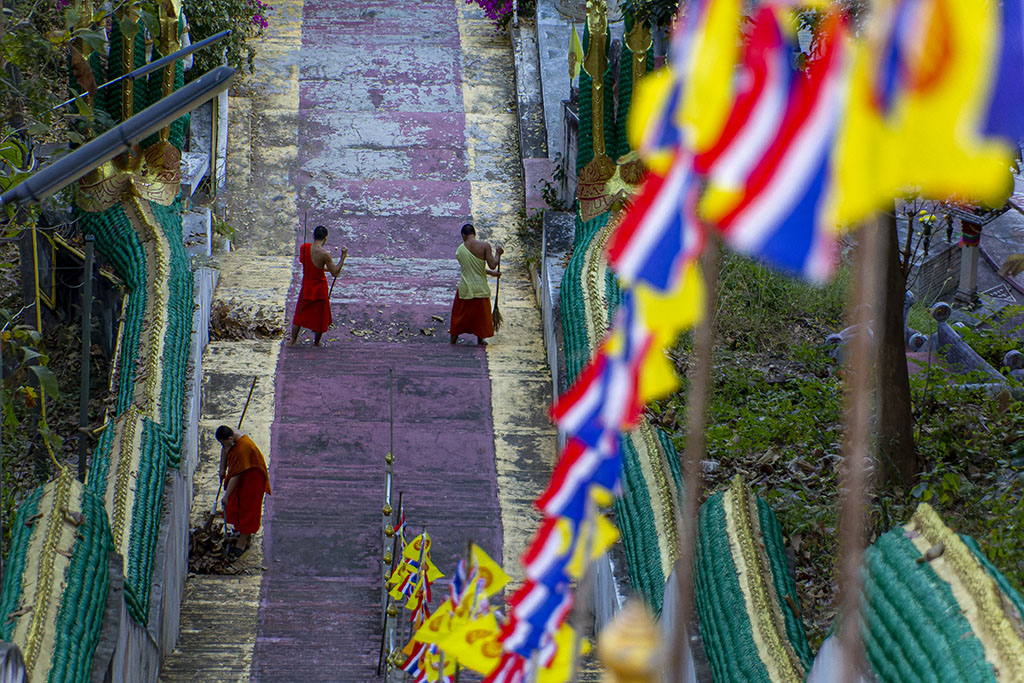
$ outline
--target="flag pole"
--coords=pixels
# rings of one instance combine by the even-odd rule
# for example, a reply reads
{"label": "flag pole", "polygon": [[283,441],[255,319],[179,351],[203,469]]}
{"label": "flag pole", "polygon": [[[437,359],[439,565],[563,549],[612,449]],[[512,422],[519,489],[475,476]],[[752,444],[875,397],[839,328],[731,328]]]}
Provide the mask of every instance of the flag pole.
{"label": "flag pole", "polygon": [[[855,682],[863,653],[858,621],[861,580],[860,570],[865,542],[865,524],[864,507],[867,491],[867,463],[870,438],[869,429],[870,416],[872,339],[868,329],[873,309],[880,313],[877,303],[882,299],[879,285],[882,275],[880,268],[880,217],[876,217],[861,228],[854,258],[854,276],[850,292],[850,303],[853,323],[858,331],[850,342],[850,357],[846,381],[845,436],[842,447],[843,465],[840,487],[839,535],[840,547],[839,580],[841,625],[839,639],[843,663],[840,681],[847,683]],[[874,315],[876,322],[884,318]]]}
{"label": "flag pole", "polygon": [[683,454],[684,510],[681,517],[677,506],[676,518],[678,553],[674,569],[679,606],[671,657],[667,659],[668,671],[667,680],[686,681],[690,659],[686,655],[689,647],[689,627],[693,620],[694,599],[693,582],[693,564],[702,480],[701,462],[705,454],[705,430],[714,337],[714,316],[720,256],[717,234],[709,230],[703,257],[705,288],[702,319],[694,331],[693,360],[687,372],[690,379],[687,395],[686,447]]}

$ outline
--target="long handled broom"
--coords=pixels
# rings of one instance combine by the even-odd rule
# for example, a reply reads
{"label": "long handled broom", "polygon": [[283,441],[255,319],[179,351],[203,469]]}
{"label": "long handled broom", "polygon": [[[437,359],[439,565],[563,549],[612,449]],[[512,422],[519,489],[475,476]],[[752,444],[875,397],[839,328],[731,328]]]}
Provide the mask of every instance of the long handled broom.
{"label": "long handled broom", "polygon": [[[499,330],[503,321],[499,308],[498,297],[500,290],[500,284],[501,280],[499,276],[496,283],[494,305],[492,313],[493,328],[496,333]],[[500,265],[501,256],[499,255],[496,271],[500,274],[501,270],[501,263]]]}
{"label": "long handled broom", "polygon": [[[251,400],[258,376],[254,376],[251,384],[249,393],[240,418],[237,429],[240,430],[243,423],[246,412]],[[213,503],[210,516],[207,522],[207,529],[211,526],[215,515],[223,486],[223,480],[221,480],[216,494]]]}

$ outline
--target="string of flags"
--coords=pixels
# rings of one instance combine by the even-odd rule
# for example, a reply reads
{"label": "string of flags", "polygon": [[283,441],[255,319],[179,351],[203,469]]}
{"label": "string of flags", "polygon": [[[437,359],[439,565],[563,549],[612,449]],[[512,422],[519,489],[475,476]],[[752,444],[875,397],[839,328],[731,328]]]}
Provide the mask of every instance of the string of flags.
{"label": "string of flags", "polygon": [[[390,596],[397,604],[405,600],[405,608],[411,611],[410,621],[417,625],[430,617],[429,604],[432,598],[432,584],[444,576],[431,560],[430,546],[431,542],[429,534],[425,531],[406,545],[404,535],[399,536],[403,546],[400,562],[388,581]],[[399,528],[404,527],[404,516]]]}
{"label": "string of flags", "polygon": [[509,578],[476,546],[454,574],[449,597],[430,615],[430,585],[442,575],[429,561],[429,538],[425,533],[406,546],[392,585],[392,597],[406,599],[417,629],[407,648],[404,668],[418,681],[447,681],[457,662],[484,674],[486,683],[565,680],[586,643],[565,623],[573,603],[572,583],[617,539],[617,531],[601,512],[621,488],[621,434],[634,426],[646,403],[675,389],[679,384],[665,351],[702,316],[703,284],[697,263],[713,229],[728,248],[817,283],[828,279],[836,267],[839,232],[889,207],[901,193],[1001,205],[1010,191],[1012,153],[1024,129],[1019,102],[1024,95],[1024,13],[1021,0],[985,4],[969,0],[892,0],[875,4],[861,37],[856,39],[838,10],[826,7],[813,33],[809,55],[800,52],[794,28],[794,2],[762,2],[744,22],[740,0],[694,0],[673,35],[667,66],[636,83],[627,134],[650,171],[642,187],[613,230],[606,255],[624,290],[608,333],[572,387],[553,405],[552,416],[568,438],[550,483],[536,503],[545,517],[522,560],[528,580],[508,599],[504,616],[487,601]]}
{"label": "string of flags", "polygon": [[[430,562],[430,537],[424,532],[403,548],[400,562],[389,582],[392,597],[399,602],[406,600],[406,608],[414,613],[413,635],[401,652],[406,656],[399,669],[408,674],[414,683],[433,682],[450,683],[458,667],[465,667],[486,676],[500,675],[505,662],[502,644],[503,633],[515,622],[491,603],[491,598],[508,584],[509,578],[499,564],[477,545],[471,543],[468,557],[460,560],[451,579],[448,596],[430,613],[421,606],[429,601],[428,588],[441,574]],[[569,625],[561,624],[552,638],[539,649],[534,663],[537,682],[543,683],[560,683],[570,678],[573,649],[584,655],[590,650],[589,642],[578,640]],[[572,572],[577,576],[581,573],[582,558],[577,558]],[[531,577],[530,582],[544,577]],[[421,586],[411,590],[407,586]],[[428,567],[424,573],[420,567]]]}
{"label": "string of flags", "polygon": [[1024,128],[1019,102],[1024,95],[1024,11],[1021,0],[985,4],[967,0],[892,0],[875,4],[862,38],[856,40],[838,9],[826,7],[812,35],[810,54],[801,54],[795,32],[795,2],[761,2],[745,23],[740,0],[693,0],[672,39],[668,64],[635,85],[627,135],[650,170],[643,186],[619,218],[605,253],[624,291],[608,333],[570,389],[555,404],[551,413],[567,438],[547,491],[536,501],[545,518],[523,560],[528,580],[508,601],[508,613],[499,638],[502,656],[485,683],[519,683],[532,679],[552,651],[572,662],[577,638],[562,634],[573,601],[571,584],[618,536],[600,512],[621,487],[621,433],[633,427],[647,402],[677,389],[678,380],[665,351],[703,316],[704,287],[697,264],[712,229],[730,249],[814,282],[827,281],[837,266],[839,232],[891,206],[895,197],[913,191],[925,197],[1002,205],[1010,191],[1012,153]]}

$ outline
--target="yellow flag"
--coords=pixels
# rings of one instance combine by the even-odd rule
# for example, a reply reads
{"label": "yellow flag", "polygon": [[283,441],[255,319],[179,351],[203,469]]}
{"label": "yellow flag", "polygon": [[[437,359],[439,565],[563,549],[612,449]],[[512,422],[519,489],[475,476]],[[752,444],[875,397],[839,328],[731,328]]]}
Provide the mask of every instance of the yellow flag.
{"label": "yellow flag", "polygon": [[570,80],[577,78],[581,69],[584,54],[579,37],[576,30],[575,25],[573,25],[570,38],[570,43],[568,57],[568,64]]}
{"label": "yellow flag", "polygon": [[[407,577],[417,570],[404,563],[395,573],[398,576],[393,576],[389,583],[392,587],[389,593],[395,601],[399,601],[403,598],[402,585]],[[420,592],[423,581],[423,574],[417,574],[416,581],[413,590],[409,593],[410,599],[406,606],[409,609],[415,609],[419,602],[415,597]],[[426,576],[432,585],[438,578],[445,576],[428,560],[424,560],[427,566]]]}
{"label": "yellow flag", "polygon": [[858,46],[851,78],[849,101],[836,148],[834,170],[840,189],[832,208],[835,222],[844,225],[859,221],[883,207],[891,211],[893,197],[913,191],[934,199],[956,197],[993,206],[1001,206],[1012,188],[1010,166],[1012,157],[1009,148],[1000,140],[983,138],[979,133],[986,105],[999,17],[999,3],[970,0],[924,0],[915,18],[910,38],[903,38],[902,64],[889,101],[881,101],[879,79],[885,71],[881,60],[888,56],[885,49],[895,29],[897,4],[883,1],[873,10],[868,39]]}
{"label": "yellow flag", "polygon": [[446,599],[428,619],[427,618],[412,638],[417,641],[427,643],[438,643],[448,636],[452,631],[460,627],[466,621],[456,616],[450,599]]}
{"label": "yellow flag", "polygon": [[669,292],[661,293],[640,283],[634,287],[638,314],[653,334],[653,341],[640,372],[639,386],[640,400],[645,403],[669,394],[680,385],[673,364],[666,354],[667,350],[673,348],[679,335],[702,319],[705,294],[704,285],[698,265],[694,262],[687,265],[675,289]]}
{"label": "yellow flag", "polygon": [[428,533],[425,532],[413,538],[410,542],[406,544],[403,550],[403,557],[409,560],[419,561],[421,557],[421,548],[423,559],[429,559],[430,555],[431,540]]}
{"label": "yellow flag", "polygon": [[667,174],[677,153],[675,144],[665,144],[665,140],[672,139],[672,135],[664,132],[667,128],[676,126],[674,111],[670,111],[674,94],[681,87],[677,75],[669,65],[649,73],[634,84],[634,92],[627,119],[627,135],[631,148],[636,149],[650,169],[661,176]]}
{"label": "yellow flag", "polygon": [[[567,575],[575,579],[581,578],[590,562],[598,558],[608,550],[619,538],[619,533],[616,527],[609,521],[605,515],[599,513],[584,521],[579,528],[577,541],[572,558],[566,568]],[[587,548],[589,543],[591,552],[587,558]]]}
{"label": "yellow flag", "polygon": [[439,643],[438,647],[461,665],[485,675],[490,674],[501,660],[502,648],[499,638],[500,628],[492,611],[484,616],[462,625],[459,629],[455,630]]}
{"label": "yellow flag", "polygon": [[[679,126],[684,130],[684,138],[695,152],[701,152],[711,147],[719,138],[731,108],[733,96],[734,70],[739,56],[741,16],[741,0],[708,0],[706,4],[706,17],[697,30],[692,48],[689,52],[690,62],[684,65],[683,81],[684,91],[683,100],[677,113]],[[702,3],[691,3],[691,9]]]}
{"label": "yellow flag", "polygon": [[483,596],[489,597],[502,590],[509,580],[509,576],[504,571],[501,566],[477,545],[473,543],[471,550],[470,567],[476,566],[480,576],[483,580],[482,589]]}
{"label": "yellow flag", "polygon": [[583,656],[590,652],[591,647],[589,641],[581,638],[577,646],[575,642],[575,632],[567,623],[563,623],[555,637],[556,652],[553,661],[545,668],[541,669],[537,679],[538,683],[563,683],[569,680],[572,674],[571,668],[574,647],[579,647],[579,655]]}
{"label": "yellow flag", "polygon": [[[440,678],[441,670],[441,652],[434,654],[428,649],[421,658],[419,664],[421,670],[425,673],[425,677],[427,681],[436,681]],[[446,677],[451,676],[455,671],[456,665],[454,660],[446,655],[444,663],[444,673]]]}

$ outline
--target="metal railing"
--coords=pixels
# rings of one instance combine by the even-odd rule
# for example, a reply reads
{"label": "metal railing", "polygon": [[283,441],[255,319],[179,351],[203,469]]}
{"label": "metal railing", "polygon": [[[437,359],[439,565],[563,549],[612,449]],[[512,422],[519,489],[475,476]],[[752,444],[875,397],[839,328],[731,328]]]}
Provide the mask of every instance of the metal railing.
{"label": "metal railing", "polygon": [[398,492],[397,507],[393,504],[394,480],[394,466],[393,369],[388,367],[389,395],[390,450],[385,456],[384,481],[384,500],[382,508],[381,537],[381,644],[378,662],[377,675],[383,674],[385,683],[400,679],[402,674],[398,671],[399,663],[395,660],[398,646],[398,625],[399,605],[391,597],[388,585],[404,548],[399,547],[400,532],[396,527],[396,520],[404,519],[403,492]]}

